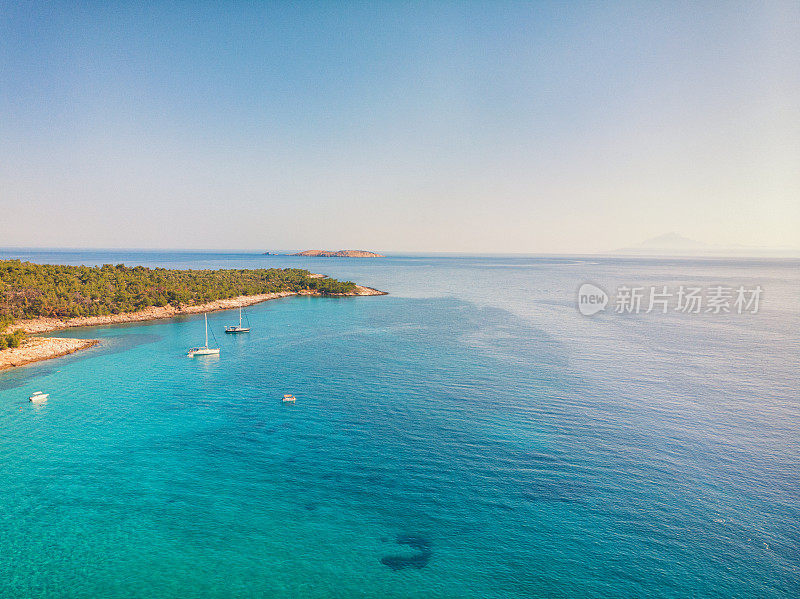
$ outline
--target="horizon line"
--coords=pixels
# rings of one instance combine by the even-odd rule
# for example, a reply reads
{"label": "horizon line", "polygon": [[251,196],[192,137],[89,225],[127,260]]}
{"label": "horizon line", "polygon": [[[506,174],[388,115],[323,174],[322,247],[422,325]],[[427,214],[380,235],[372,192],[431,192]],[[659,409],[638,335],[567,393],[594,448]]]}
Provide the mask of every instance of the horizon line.
{"label": "horizon line", "polygon": [[[700,252],[683,252],[675,253],[616,251],[578,252],[526,252],[520,251],[508,252],[500,251],[496,252],[440,251],[380,250],[387,257],[413,256],[418,257],[430,256],[477,257],[571,257],[653,259],[800,259],[800,249],[784,248],[735,248],[731,251],[726,248],[718,250],[711,249]],[[0,251],[67,252],[108,252],[179,253],[248,255],[253,256],[311,258],[307,256],[292,256],[289,250],[277,251],[271,254],[265,254],[262,250],[235,248],[169,248],[147,247],[86,247],[64,246],[0,246]],[[760,250],[760,253],[745,253]]]}

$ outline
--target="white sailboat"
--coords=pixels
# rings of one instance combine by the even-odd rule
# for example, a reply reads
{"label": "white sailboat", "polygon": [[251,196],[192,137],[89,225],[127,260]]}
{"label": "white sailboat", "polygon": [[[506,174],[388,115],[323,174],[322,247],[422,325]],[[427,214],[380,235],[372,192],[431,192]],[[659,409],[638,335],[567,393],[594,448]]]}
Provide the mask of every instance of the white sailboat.
{"label": "white sailboat", "polygon": [[225,327],[225,333],[246,333],[250,332],[250,327],[242,327],[242,309],[240,305],[239,310],[239,325],[231,325]]}
{"label": "white sailboat", "polygon": [[195,347],[190,349],[187,355],[190,357],[206,355],[220,355],[220,348],[208,348],[208,331],[207,314],[204,314],[205,324],[205,345],[202,347]]}

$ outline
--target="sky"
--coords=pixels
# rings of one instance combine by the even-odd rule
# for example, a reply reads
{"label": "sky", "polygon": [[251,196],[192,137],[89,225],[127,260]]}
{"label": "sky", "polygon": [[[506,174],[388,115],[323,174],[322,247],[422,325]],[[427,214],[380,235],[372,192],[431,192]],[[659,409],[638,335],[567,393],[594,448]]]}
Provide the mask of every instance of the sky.
{"label": "sky", "polygon": [[356,248],[390,252],[583,253],[608,251],[672,231],[707,244],[800,248],[800,2],[327,2],[33,3],[0,1],[0,246],[281,250]]}

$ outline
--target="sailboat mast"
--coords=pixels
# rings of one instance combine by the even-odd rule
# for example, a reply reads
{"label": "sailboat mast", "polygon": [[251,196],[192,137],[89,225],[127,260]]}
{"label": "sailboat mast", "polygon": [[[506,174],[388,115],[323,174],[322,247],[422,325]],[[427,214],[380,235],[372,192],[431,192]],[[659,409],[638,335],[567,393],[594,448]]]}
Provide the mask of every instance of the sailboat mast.
{"label": "sailboat mast", "polygon": [[240,305],[239,312],[240,312],[239,317],[239,326],[241,329],[242,325],[242,309]]}
{"label": "sailboat mast", "polygon": [[208,331],[207,318],[207,314],[204,313],[205,325],[205,346],[207,349],[208,345]]}

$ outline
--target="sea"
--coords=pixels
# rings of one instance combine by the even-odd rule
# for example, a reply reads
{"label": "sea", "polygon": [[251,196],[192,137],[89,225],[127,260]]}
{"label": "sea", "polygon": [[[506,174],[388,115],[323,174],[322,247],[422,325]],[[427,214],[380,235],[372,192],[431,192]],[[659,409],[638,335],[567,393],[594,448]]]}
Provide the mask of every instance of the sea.
{"label": "sea", "polygon": [[[219,357],[188,358],[187,349],[204,341],[203,316],[65,331],[58,335],[101,339],[100,346],[70,356],[0,372],[0,597],[95,598],[644,598],[792,598],[800,596],[800,262],[796,260],[686,259],[586,256],[393,255],[378,259],[305,258],[252,253],[4,249],[0,256],[44,263],[192,268],[299,267],[384,290],[390,295],[352,298],[291,297],[247,307],[250,334],[224,335],[224,325],[238,323],[237,311],[209,313],[208,323]],[[606,307],[591,316],[580,313],[578,291],[586,283],[608,295]],[[26,401],[35,390],[51,394],[44,405]],[[704,302],[686,310],[689,292]],[[284,392],[296,395],[295,405],[281,402]]]}

